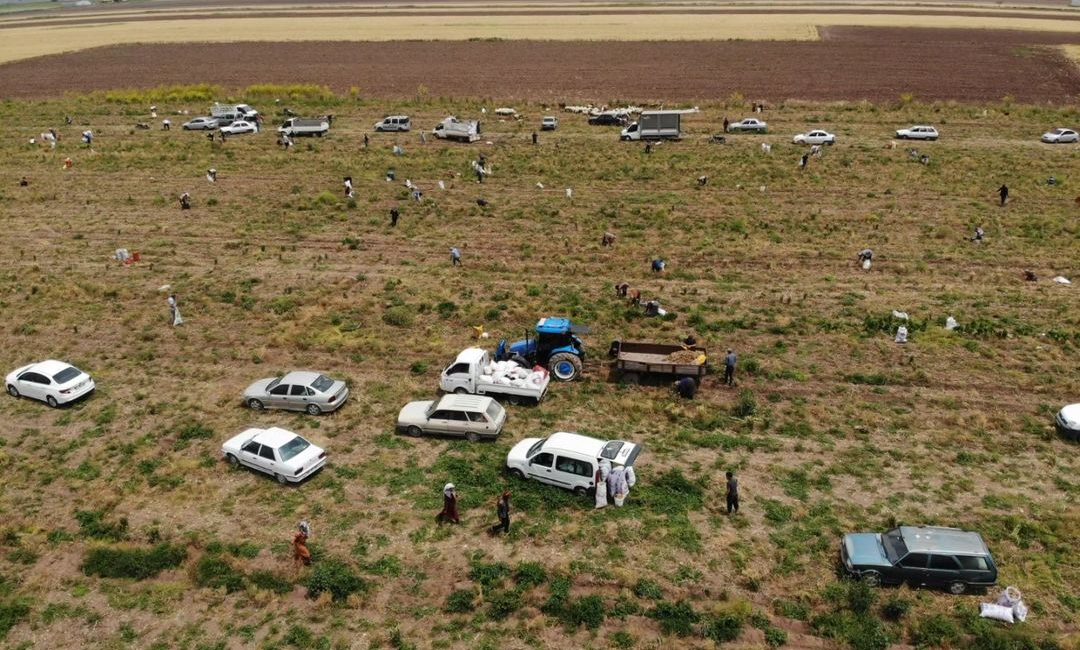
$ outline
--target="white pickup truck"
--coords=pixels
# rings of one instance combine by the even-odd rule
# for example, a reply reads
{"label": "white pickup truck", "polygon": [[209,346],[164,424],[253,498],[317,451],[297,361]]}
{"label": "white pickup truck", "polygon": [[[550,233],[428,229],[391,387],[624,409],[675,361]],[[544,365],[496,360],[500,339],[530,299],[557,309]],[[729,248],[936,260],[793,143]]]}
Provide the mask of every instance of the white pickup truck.
{"label": "white pickup truck", "polygon": [[305,136],[310,136],[321,137],[329,131],[330,127],[329,121],[321,118],[309,119],[294,117],[285,121],[278,131],[290,137]]}
{"label": "white pickup truck", "polygon": [[489,353],[481,348],[467,348],[460,353],[452,364],[443,371],[440,380],[440,388],[447,393],[465,393],[503,397],[511,403],[538,403],[544,398],[551,376],[545,371],[535,371],[511,362],[493,362]]}

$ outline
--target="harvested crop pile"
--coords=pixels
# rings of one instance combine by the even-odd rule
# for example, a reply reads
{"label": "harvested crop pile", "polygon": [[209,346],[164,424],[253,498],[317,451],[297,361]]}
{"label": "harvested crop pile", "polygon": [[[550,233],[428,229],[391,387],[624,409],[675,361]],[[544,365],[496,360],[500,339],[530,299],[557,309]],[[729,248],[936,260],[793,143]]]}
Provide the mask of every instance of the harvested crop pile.
{"label": "harvested crop pile", "polygon": [[691,350],[679,350],[668,355],[668,362],[682,365],[695,364],[698,358],[704,355],[697,351]]}

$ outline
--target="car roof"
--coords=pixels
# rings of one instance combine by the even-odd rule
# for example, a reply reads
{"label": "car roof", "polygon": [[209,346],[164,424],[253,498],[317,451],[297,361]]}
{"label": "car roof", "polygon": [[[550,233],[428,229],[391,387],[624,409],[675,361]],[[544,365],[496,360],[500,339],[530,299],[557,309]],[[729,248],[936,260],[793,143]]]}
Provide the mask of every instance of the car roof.
{"label": "car roof", "polygon": [[570,321],[566,318],[557,318],[550,317],[546,318],[542,318],[537,322],[537,333],[558,334],[562,334],[570,329]]}
{"label": "car roof", "polygon": [[259,431],[252,439],[255,441],[272,448],[278,448],[297,437],[297,434],[281,428],[275,427]]}
{"label": "car roof", "polygon": [[584,454],[598,459],[607,441],[569,432],[556,432],[549,436],[544,444],[544,448],[570,451]]}
{"label": "car roof", "polygon": [[56,360],[46,360],[34,364],[28,369],[30,370],[48,375],[50,377],[67,368],[70,367],[70,364]]}
{"label": "car roof", "polygon": [[1063,406],[1060,412],[1064,417],[1072,416],[1080,418],[1080,403]]}
{"label": "car roof", "polygon": [[309,371],[293,371],[283,376],[280,383],[291,384],[301,384],[306,386],[311,384],[319,377],[320,373]]}
{"label": "car roof", "polygon": [[977,533],[953,528],[941,527],[923,527],[901,526],[899,530],[906,546],[910,552],[929,553],[950,553],[974,555],[988,555],[989,551],[982,537]]}
{"label": "car roof", "polygon": [[473,363],[478,361],[487,353],[484,349],[472,347],[464,349],[457,357],[454,363]]}
{"label": "car roof", "polygon": [[485,411],[493,400],[491,397],[473,395],[457,394],[448,394],[441,398],[438,404],[437,408],[446,408],[471,411]]}

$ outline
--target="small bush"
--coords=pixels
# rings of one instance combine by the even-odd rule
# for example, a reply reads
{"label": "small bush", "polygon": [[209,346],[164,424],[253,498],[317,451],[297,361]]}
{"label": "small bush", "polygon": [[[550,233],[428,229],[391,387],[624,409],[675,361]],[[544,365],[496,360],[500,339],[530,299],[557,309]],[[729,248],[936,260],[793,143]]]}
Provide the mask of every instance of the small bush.
{"label": "small bush", "polygon": [[509,566],[504,562],[486,563],[478,561],[473,561],[469,576],[474,581],[482,585],[486,588],[492,588],[500,586],[506,577],[510,575],[511,571]]}
{"label": "small bush", "polygon": [[960,631],[953,621],[940,614],[935,614],[918,621],[911,632],[911,642],[917,646],[924,647],[932,647],[947,646],[956,643],[960,637]]}
{"label": "small bush", "polygon": [[456,590],[448,596],[444,611],[451,613],[468,613],[474,611],[476,595],[472,590]]}
{"label": "small bush", "polygon": [[653,600],[659,600],[663,598],[663,592],[659,584],[646,578],[642,578],[635,584],[634,593],[638,598],[645,598]]}
{"label": "small bush", "polygon": [[333,559],[327,559],[316,563],[308,581],[308,587],[309,595],[314,598],[325,592],[329,592],[334,601],[343,601],[355,593],[366,593],[370,588],[370,583],[356,575],[350,567],[341,561]]}
{"label": "small bush", "polygon": [[734,613],[724,613],[709,618],[703,625],[703,635],[707,638],[716,642],[721,643],[735,640],[740,636],[744,623],[743,618]]}
{"label": "small bush", "polygon": [[410,373],[416,376],[424,375],[428,371],[429,367],[427,363],[418,361],[413,363],[410,368]]}
{"label": "small bush", "polygon": [[183,441],[188,441],[198,439],[209,439],[214,437],[214,431],[200,423],[194,423],[183,427],[179,431],[178,436],[178,440]]}
{"label": "small bush", "polygon": [[294,647],[305,649],[315,646],[315,638],[311,630],[301,625],[292,625],[282,640],[287,644]]}
{"label": "small bush", "polygon": [[582,625],[591,630],[598,629],[603,623],[605,616],[605,609],[603,601],[599,596],[592,595],[580,598],[569,602],[563,609],[563,614],[560,618],[568,628],[575,629]]}
{"label": "small bush", "polygon": [[443,319],[448,319],[457,311],[458,307],[454,302],[449,301],[445,301],[437,304],[436,310]]}
{"label": "small bush", "polygon": [[128,523],[127,518],[122,518],[114,522],[106,522],[104,511],[76,511],[75,517],[79,524],[83,536],[95,539],[114,541],[121,541],[127,537]]}
{"label": "small bush", "polygon": [[522,598],[520,592],[513,590],[493,591],[487,598],[488,604],[488,617],[494,620],[502,620],[520,608],[522,604]]}
{"label": "small bush", "polygon": [[732,411],[734,416],[740,418],[746,418],[755,415],[757,408],[756,398],[753,392],[749,390],[742,390],[739,395],[738,400]]}
{"label": "small bush", "polygon": [[768,646],[772,648],[781,647],[785,645],[788,639],[787,634],[784,630],[774,627],[770,627],[765,630],[765,639]]}
{"label": "small bush", "polygon": [[26,602],[20,599],[15,599],[0,603],[0,640],[4,639],[12,628],[28,618],[30,613],[30,607]]}
{"label": "small bush", "polygon": [[877,591],[872,587],[861,581],[857,581],[849,584],[847,594],[847,604],[850,609],[857,614],[868,614],[870,611],[877,597]]}
{"label": "small bush", "polygon": [[535,562],[523,562],[518,564],[514,572],[514,580],[520,587],[525,588],[538,586],[546,582],[547,578],[546,570],[542,564]]}
{"label": "small bush", "polygon": [[193,582],[198,586],[215,589],[224,587],[227,593],[233,593],[244,588],[244,577],[242,573],[230,565],[225,559],[218,555],[205,555],[195,566]]}
{"label": "small bush", "polygon": [[694,625],[700,619],[700,615],[694,610],[692,606],[684,601],[673,603],[666,601],[662,601],[646,614],[651,618],[657,620],[663,634],[676,634],[680,636],[687,636],[692,634]]}
{"label": "small bush", "polygon": [[250,582],[257,588],[271,591],[278,594],[290,593],[293,589],[293,583],[287,579],[269,571],[256,571],[249,576]]}
{"label": "small bush", "polygon": [[139,548],[98,547],[90,550],[87,554],[82,567],[84,574],[95,575],[106,578],[127,578],[139,580],[153,577],[166,570],[178,567],[187,557],[186,549],[165,543],[157,545],[149,549]]}
{"label": "small bush", "polygon": [[387,324],[396,327],[404,328],[411,327],[415,321],[415,317],[412,310],[406,306],[394,306],[386,310],[382,316],[382,320]]}
{"label": "small bush", "polygon": [[911,602],[898,596],[893,596],[883,604],[881,611],[883,617],[888,620],[893,621],[898,621],[904,618],[911,609]]}

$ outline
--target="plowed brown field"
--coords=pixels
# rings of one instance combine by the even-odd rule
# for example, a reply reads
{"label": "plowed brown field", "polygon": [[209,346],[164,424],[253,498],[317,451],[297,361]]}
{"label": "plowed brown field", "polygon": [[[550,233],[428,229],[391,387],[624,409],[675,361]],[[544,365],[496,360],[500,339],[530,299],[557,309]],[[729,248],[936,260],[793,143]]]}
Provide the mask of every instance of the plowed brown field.
{"label": "plowed brown field", "polygon": [[164,84],[212,83],[235,89],[256,83],[315,83],[341,91],[357,85],[366,96],[391,99],[414,96],[422,84],[432,96],[544,101],[607,101],[618,98],[640,101],[701,101],[724,99],[734,92],[765,100],[893,100],[907,92],[923,100],[987,101],[1010,95],[1020,102],[1064,104],[1080,97],[1080,70],[1053,45],[1080,44],[1080,34],[1012,31],[825,27],[820,42],[555,42],[545,41],[340,43],[336,42],[165,44],[119,46],[38,58],[0,66],[0,96],[16,98],[53,96],[71,91],[153,87]]}

